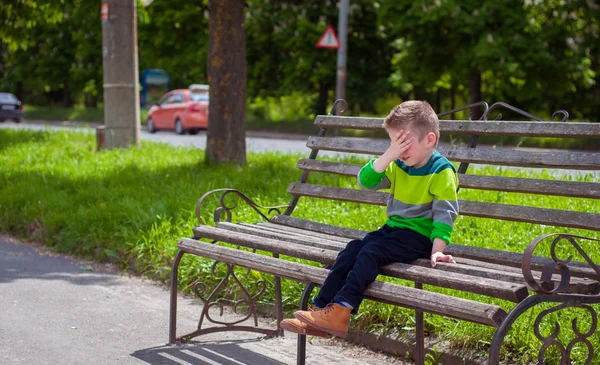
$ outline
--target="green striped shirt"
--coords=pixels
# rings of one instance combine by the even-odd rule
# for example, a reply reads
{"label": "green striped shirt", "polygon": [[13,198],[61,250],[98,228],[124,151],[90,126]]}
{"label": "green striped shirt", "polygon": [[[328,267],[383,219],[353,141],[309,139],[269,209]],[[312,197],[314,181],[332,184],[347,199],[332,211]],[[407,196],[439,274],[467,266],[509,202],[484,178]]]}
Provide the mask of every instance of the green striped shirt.
{"label": "green striped shirt", "polygon": [[389,189],[390,194],[387,205],[387,224],[393,227],[410,229],[432,239],[439,238],[449,244],[453,228],[453,224],[458,214],[458,204],[457,197],[458,179],[455,169],[449,161],[435,150],[433,154],[425,166],[417,168],[407,166],[399,159],[390,163],[385,172],[379,173],[373,169],[374,158],[361,169],[358,175],[358,182],[361,187],[374,190]]}

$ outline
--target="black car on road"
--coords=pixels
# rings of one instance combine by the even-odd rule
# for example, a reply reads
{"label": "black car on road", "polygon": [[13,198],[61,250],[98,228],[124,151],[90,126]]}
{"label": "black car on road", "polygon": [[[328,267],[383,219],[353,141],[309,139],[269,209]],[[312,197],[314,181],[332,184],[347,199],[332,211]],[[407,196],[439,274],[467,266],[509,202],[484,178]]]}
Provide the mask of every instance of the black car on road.
{"label": "black car on road", "polygon": [[0,92],[0,122],[4,122],[6,119],[13,119],[16,123],[20,122],[23,116],[23,105],[21,101],[16,98],[13,94],[8,93]]}

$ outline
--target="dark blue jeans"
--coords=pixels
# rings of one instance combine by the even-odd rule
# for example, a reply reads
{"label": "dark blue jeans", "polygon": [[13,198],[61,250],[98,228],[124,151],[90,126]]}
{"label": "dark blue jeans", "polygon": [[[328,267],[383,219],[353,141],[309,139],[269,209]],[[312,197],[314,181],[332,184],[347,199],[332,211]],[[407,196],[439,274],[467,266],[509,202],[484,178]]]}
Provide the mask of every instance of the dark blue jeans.
{"label": "dark blue jeans", "polygon": [[353,306],[355,314],[364,298],[364,290],[374,281],[378,275],[380,267],[394,262],[408,263],[419,258],[429,258],[431,254],[432,244],[429,238],[410,230],[395,228],[385,225],[377,231],[368,233],[363,239],[350,241],[347,245],[339,254],[318,294],[313,300],[315,306],[322,308],[331,303],[347,302]]}

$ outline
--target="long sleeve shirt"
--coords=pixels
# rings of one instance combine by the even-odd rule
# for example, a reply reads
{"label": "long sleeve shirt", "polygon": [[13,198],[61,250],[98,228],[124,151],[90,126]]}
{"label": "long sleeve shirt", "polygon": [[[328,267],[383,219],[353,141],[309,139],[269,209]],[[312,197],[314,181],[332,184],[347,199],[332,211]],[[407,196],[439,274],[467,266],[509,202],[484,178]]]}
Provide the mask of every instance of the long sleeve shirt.
{"label": "long sleeve shirt", "polygon": [[458,206],[457,195],[458,181],[456,170],[448,160],[436,151],[424,166],[417,168],[409,167],[399,159],[392,162],[383,173],[376,172],[373,167],[374,158],[361,169],[358,175],[358,183],[361,187],[374,190],[385,189],[390,189],[390,194],[387,205],[387,213],[388,219],[386,224],[393,227],[410,229],[434,240],[434,238],[440,238],[449,244],[453,228],[453,224],[458,214]]}

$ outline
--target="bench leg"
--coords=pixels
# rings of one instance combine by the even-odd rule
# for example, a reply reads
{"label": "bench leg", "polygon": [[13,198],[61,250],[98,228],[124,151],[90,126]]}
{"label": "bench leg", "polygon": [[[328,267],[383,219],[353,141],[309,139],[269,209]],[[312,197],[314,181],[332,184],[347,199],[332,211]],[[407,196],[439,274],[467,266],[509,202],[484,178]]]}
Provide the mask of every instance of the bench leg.
{"label": "bench leg", "polygon": [[[281,282],[281,278],[277,276],[274,276],[274,287],[276,306],[276,312],[277,328],[279,332],[279,335],[283,335],[283,331],[280,326],[281,322],[283,319],[283,308],[282,299]],[[275,258],[279,258],[279,254],[274,253],[273,256]]]}
{"label": "bench leg", "polygon": [[[305,365],[306,355],[306,336],[299,334],[297,340],[297,365]],[[308,301],[311,293],[315,286],[315,284],[309,283],[303,291],[300,302],[300,310],[308,310]]]}
{"label": "bench leg", "polygon": [[[500,361],[500,350],[505,337],[513,324],[523,313],[541,303],[556,303],[556,306],[546,309],[539,313],[534,324],[534,332],[536,337],[543,343],[538,355],[539,363],[545,364],[545,353],[548,347],[552,346],[558,349],[561,353],[560,364],[570,364],[571,352],[576,344],[580,343],[586,345],[588,349],[588,357],[585,364],[590,364],[595,354],[594,349],[588,338],[594,335],[597,329],[598,317],[596,311],[588,304],[592,304],[600,302],[600,298],[596,295],[561,294],[557,295],[550,295],[536,294],[527,298],[514,307],[508,314],[499,327],[495,331],[490,347],[488,365],[498,365]],[[576,338],[572,340],[565,346],[558,335],[561,329],[559,322],[554,322],[554,333],[546,337],[540,327],[541,327],[544,317],[552,313],[565,309],[566,308],[579,308],[586,311],[592,319],[592,326],[586,331],[582,331],[582,328],[577,328],[577,318],[572,322],[573,330],[576,330]]]}
{"label": "bench leg", "polygon": [[[209,295],[206,299],[203,294],[206,287],[202,282],[198,282],[194,287],[194,291],[196,295],[202,302],[202,309],[196,330],[188,334],[178,337],[176,336],[177,314],[178,270],[181,258],[186,252],[180,249],[177,254],[173,264],[171,288],[170,320],[169,327],[169,343],[174,344],[181,341],[185,342],[190,340],[195,337],[206,334],[228,331],[239,331],[260,333],[270,337],[280,336],[283,332],[281,328],[274,329],[258,327],[258,316],[256,308],[256,303],[259,297],[264,293],[266,286],[264,281],[260,280],[255,283],[255,287],[258,292],[253,295],[250,294],[234,273],[234,264],[226,264],[227,271],[225,275]],[[224,321],[220,321],[215,319],[210,316],[209,309],[212,307],[223,309],[223,305],[218,297],[219,290],[226,286],[230,282],[241,290],[243,298],[233,302],[234,310],[239,303],[247,304],[249,308],[248,313],[241,315],[245,317]],[[254,326],[238,325],[238,324],[250,319],[254,319]],[[281,294],[279,278],[276,278],[275,282],[279,287],[279,307],[281,307]],[[214,324],[218,326],[202,326],[204,319]],[[212,269],[214,274],[216,265],[221,262],[215,261]],[[277,316],[283,317],[282,313]]]}
{"label": "bench leg", "polygon": [[[416,365],[424,365],[425,363],[424,335],[424,316],[423,311],[417,310],[415,311],[416,333]],[[415,288],[422,289],[422,283],[415,282]]]}
{"label": "bench leg", "polygon": [[177,304],[178,282],[178,269],[180,261],[184,253],[183,251],[179,250],[176,255],[174,261],[172,271],[172,275],[170,293],[170,313],[169,336],[169,344],[174,344],[176,341],[176,326]]}

